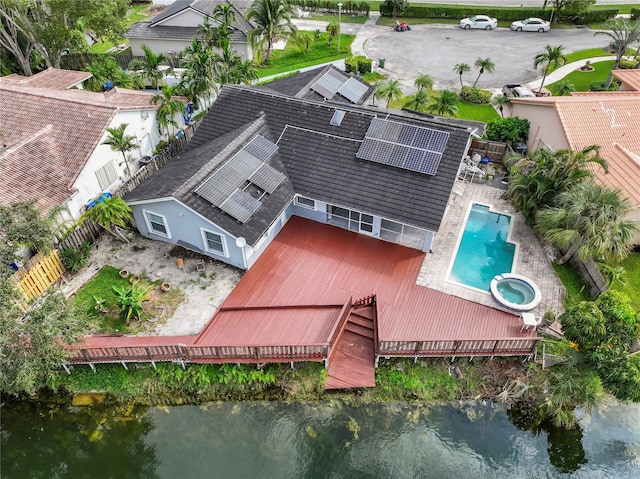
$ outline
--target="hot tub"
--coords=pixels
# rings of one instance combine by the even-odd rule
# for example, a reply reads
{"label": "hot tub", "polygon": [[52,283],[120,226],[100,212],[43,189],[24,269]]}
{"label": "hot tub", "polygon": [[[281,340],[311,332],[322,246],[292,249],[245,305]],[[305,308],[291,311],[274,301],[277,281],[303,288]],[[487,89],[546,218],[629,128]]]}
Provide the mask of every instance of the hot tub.
{"label": "hot tub", "polygon": [[529,311],[537,307],[541,301],[541,293],[539,288],[533,281],[526,277],[515,273],[504,273],[493,278],[490,284],[490,289],[493,296],[496,301],[507,309],[517,312]]}

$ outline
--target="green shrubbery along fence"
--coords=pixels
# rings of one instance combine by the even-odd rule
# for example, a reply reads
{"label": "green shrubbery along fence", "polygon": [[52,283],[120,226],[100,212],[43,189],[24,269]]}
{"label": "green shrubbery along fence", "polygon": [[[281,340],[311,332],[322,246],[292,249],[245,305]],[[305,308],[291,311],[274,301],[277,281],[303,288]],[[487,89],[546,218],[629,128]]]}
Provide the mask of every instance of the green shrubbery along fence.
{"label": "green shrubbery along fence", "polygon": [[470,86],[465,86],[461,88],[460,98],[468,103],[479,104],[487,104],[491,102],[492,95],[492,91],[477,88]]}
{"label": "green shrubbery along fence", "polygon": [[338,3],[342,3],[341,14],[352,15],[363,15],[368,16],[370,11],[370,4],[367,2],[357,2],[345,1],[343,2],[327,0],[290,0],[290,5],[299,7],[306,11],[324,14],[338,14]]}
{"label": "green shrubbery along fence", "polygon": [[630,11],[630,17],[631,21],[635,21],[639,19],[640,19],[640,8],[632,8]]}
{"label": "green shrubbery along fence", "polygon": [[593,23],[603,23],[611,19],[615,18],[619,11],[618,9],[612,9],[607,9],[589,10],[567,18],[569,20],[576,24],[585,25]]}
{"label": "green shrubbery along fence", "polygon": [[345,71],[348,73],[358,73],[362,75],[372,72],[372,60],[367,58],[364,56],[355,56],[349,58],[345,60]]}

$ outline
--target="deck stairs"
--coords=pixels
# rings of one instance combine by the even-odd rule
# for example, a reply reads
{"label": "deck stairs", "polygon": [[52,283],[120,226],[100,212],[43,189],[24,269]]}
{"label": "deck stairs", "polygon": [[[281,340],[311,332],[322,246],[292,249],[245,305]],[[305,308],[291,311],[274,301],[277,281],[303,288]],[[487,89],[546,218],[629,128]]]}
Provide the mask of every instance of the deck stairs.
{"label": "deck stairs", "polygon": [[354,302],[349,315],[330,355],[327,379],[324,386],[325,389],[343,389],[369,387],[375,387],[375,368],[376,312],[375,295]]}

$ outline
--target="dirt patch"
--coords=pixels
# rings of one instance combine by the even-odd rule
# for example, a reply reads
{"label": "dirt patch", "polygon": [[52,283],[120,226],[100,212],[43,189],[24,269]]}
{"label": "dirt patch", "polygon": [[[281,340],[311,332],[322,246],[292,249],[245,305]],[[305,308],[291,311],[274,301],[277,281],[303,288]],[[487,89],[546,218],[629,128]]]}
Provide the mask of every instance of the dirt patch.
{"label": "dirt patch", "polygon": [[[200,332],[241,278],[242,272],[225,264],[208,257],[165,242],[153,241],[129,232],[127,237],[131,243],[124,243],[107,234],[103,234],[94,246],[84,269],[70,277],[65,277],[63,288],[67,295],[71,295],[94,276],[104,265],[110,265],[140,276],[158,284],[158,288],[152,294],[159,298],[162,293],[159,289],[160,283],[167,281],[171,283],[171,295],[175,292],[184,294],[184,300],[173,308],[164,306],[164,312],[155,309],[158,305],[153,299],[145,304],[152,322],[144,320],[145,325],[140,327],[138,334],[164,335],[191,335]],[[177,256],[184,259],[183,268],[178,268],[176,261]],[[204,269],[197,271],[197,263],[204,259]],[[172,250],[181,254],[173,257]]]}

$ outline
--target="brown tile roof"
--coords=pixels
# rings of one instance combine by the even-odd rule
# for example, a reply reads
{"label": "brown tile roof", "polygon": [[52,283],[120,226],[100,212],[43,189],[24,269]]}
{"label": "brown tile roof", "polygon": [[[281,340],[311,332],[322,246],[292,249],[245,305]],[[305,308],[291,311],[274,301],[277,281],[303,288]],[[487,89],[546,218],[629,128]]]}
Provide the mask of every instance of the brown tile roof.
{"label": "brown tile roof", "polygon": [[605,174],[600,167],[594,167],[593,171],[601,182],[615,188],[621,188],[632,202],[640,208],[640,123],[640,92],[584,92],[566,97],[549,97],[512,100],[516,103],[541,105],[553,107],[559,119],[570,148],[578,150],[590,145],[599,145],[601,149],[600,153],[609,162],[609,173]]}
{"label": "brown tile roof", "polygon": [[636,69],[627,69],[623,70],[615,70],[614,75],[621,81],[638,92],[640,92],[640,70]]}
{"label": "brown tile roof", "polygon": [[61,90],[68,89],[92,76],[92,74],[88,72],[58,69],[54,68],[49,68],[30,77],[13,74],[0,79],[0,83],[10,83],[20,85],[24,87],[41,88],[45,88],[57,90]]}
{"label": "brown tile roof", "polygon": [[0,151],[0,204],[5,205],[18,200],[37,198],[39,207],[48,212],[52,206],[62,204],[73,192],[73,183],[100,142],[105,130],[119,110],[157,108],[149,103],[152,94],[141,92],[129,92],[115,89],[107,94],[90,92],[82,90],[55,90],[43,88],[30,88],[10,80],[0,82],[0,129],[3,133],[2,142],[6,149]]}

